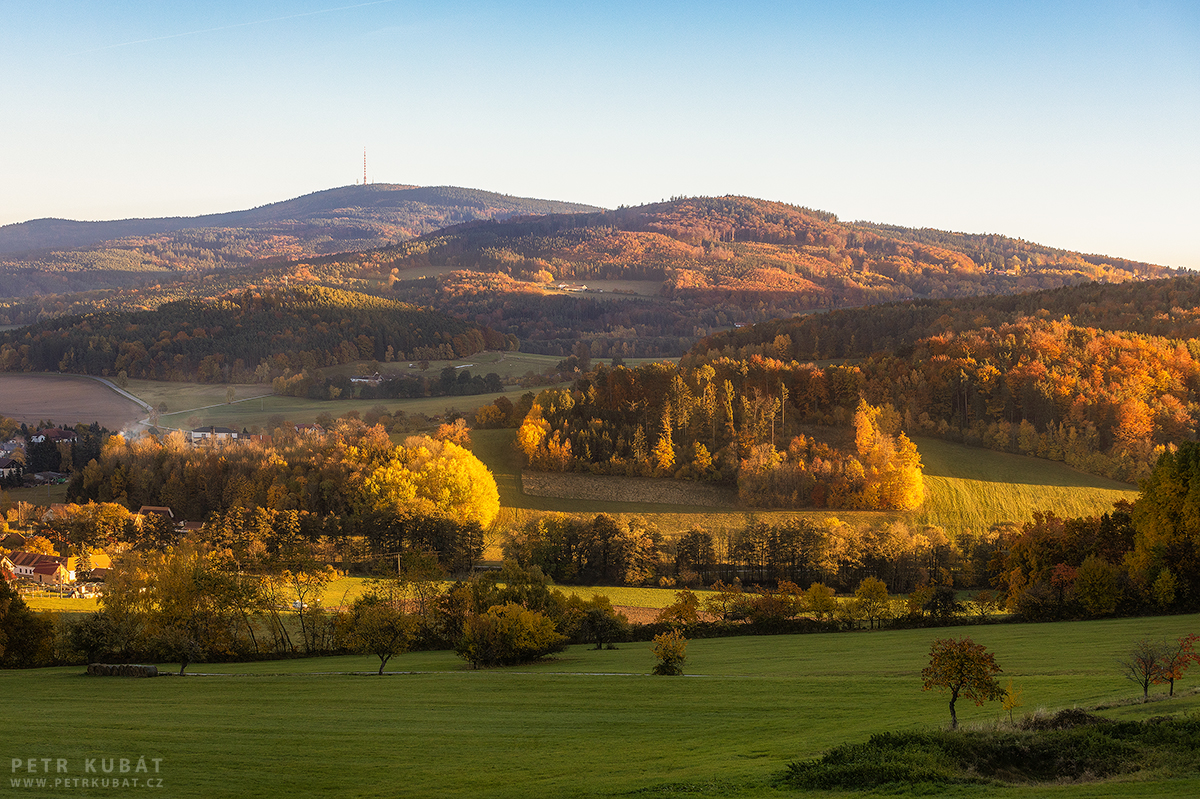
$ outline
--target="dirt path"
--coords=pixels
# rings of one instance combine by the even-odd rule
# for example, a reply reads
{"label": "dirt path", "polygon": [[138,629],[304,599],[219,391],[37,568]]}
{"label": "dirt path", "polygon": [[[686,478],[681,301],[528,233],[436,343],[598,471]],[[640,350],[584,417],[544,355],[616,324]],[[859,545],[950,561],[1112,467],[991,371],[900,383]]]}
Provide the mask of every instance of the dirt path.
{"label": "dirt path", "polygon": [[522,471],[521,476],[522,489],[527,494],[535,496],[576,499],[584,499],[723,508],[737,507],[737,493],[729,488],[702,483],[678,480]]}

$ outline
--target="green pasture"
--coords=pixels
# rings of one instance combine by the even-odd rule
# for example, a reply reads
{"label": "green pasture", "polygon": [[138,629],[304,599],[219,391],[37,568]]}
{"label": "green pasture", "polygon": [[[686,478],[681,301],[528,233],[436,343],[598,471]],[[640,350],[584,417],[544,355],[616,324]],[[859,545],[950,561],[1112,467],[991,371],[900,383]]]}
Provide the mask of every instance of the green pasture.
{"label": "green pasture", "polygon": [[[573,586],[561,585],[552,587],[568,595],[578,595],[586,599],[602,594],[608,597],[614,605],[662,609],[675,602],[677,589],[621,586]],[[343,577],[332,582],[324,589],[322,602],[327,607],[347,606],[367,590],[369,579],[360,577]],[[709,591],[696,591],[697,595],[703,598],[713,593]],[[52,600],[66,602],[77,600]],[[33,607],[33,601],[27,600]]]}
{"label": "green pasture", "polygon": [[[618,606],[663,609],[675,603],[679,588],[656,588],[625,586],[556,586],[566,595],[577,595],[585,599],[590,599],[598,595],[607,596],[612,604]],[[703,601],[717,592],[704,590],[693,591]]]}
{"label": "green pasture", "polygon": [[46,595],[42,596],[24,596],[23,598],[27,606],[35,610],[75,613],[93,612],[99,609],[99,603],[95,597],[79,598],[73,598]]}
{"label": "green pasture", "polygon": [[0,492],[0,502],[27,502],[34,505],[47,506],[58,503],[65,503],[68,485],[65,483],[26,488],[22,487],[7,488]]}
{"label": "green pasture", "polygon": [[[934,637],[967,634],[988,647],[1025,697],[1021,711],[1120,705],[1104,712],[1123,717],[1197,712],[1200,702],[1187,679],[1176,688],[1187,695],[1148,706],[1122,705],[1140,692],[1118,674],[1113,662],[1137,637],[1177,636],[1200,627],[1200,616],[844,634],[749,637],[691,641],[683,678],[649,677],[654,660],[649,643],[625,644],[613,651],[574,646],[553,660],[522,667],[472,671],[450,652],[415,652],[393,658],[384,677],[360,675],[378,668],[375,657],[341,657],[234,664],[192,664],[187,678],[87,678],[80,667],[0,672],[0,689],[6,698],[5,750],[14,758],[63,758],[78,775],[85,758],[159,758],[165,796],[189,797],[262,796],[417,797],[790,796],[796,793],[772,784],[790,760],[815,757],[835,744],[863,740],[877,731],[932,728],[947,723],[946,695],[921,691],[919,673]],[[1155,782],[1144,777],[1114,783],[953,789],[947,794],[977,797],[1180,796],[1200,793],[1200,777]],[[978,708],[963,700],[958,711],[964,725],[993,725],[1002,717],[999,702]],[[12,795],[54,796],[67,791],[19,792]],[[72,789],[71,795],[97,796],[103,792]]]}
{"label": "green pasture", "polygon": [[312,423],[324,412],[336,418],[352,410],[362,414],[376,406],[381,406],[391,413],[402,411],[410,415],[423,414],[431,417],[441,415],[452,409],[466,413],[482,405],[489,404],[500,396],[508,396],[515,400],[520,391],[469,396],[408,399],[338,400],[326,401],[284,396],[268,395],[220,405],[165,414],[160,417],[160,427],[191,430],[193,418],[201,426],[215,425],[239,429],[257,427],[267,430],[273,418],[278,417],[293,423]]}

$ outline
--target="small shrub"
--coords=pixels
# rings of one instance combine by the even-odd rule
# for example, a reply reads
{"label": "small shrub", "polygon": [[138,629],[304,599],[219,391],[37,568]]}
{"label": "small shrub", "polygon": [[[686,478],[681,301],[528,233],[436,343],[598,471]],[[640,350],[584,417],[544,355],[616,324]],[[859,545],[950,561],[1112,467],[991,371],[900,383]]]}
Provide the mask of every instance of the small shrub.
{"label": "small shrub", "polygon": [[654,652],[659,662],[655,666],[652,673],[656,675],[678,676],[683,674],[683,664],[686,658],[686,650],[688,641],[678,629],[657,635],[654,639]]}
{"label": "small shrub", "polygon": [[473,667],[500,665],[512,665],[533,661],[553,652],[561,651],[565,646],[566,638],[557,632],[552,621],[545,616],[515,603],[509,603],[502,606],[494,606],[485,613],[469,617],[464,625],[463,633],[456,650],[458,655],[471,663]]}

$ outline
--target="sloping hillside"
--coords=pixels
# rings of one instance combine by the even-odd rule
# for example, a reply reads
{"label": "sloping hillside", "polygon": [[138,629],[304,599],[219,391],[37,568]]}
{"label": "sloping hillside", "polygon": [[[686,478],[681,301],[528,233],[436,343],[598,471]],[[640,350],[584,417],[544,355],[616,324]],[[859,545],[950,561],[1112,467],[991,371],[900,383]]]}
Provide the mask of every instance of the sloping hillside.
{"label": "sloping hillside", "polygon": [[743,302],[778,302],[792,309],[839,307],[918,297],[946,297],[1019,292],[1096,280],[1112,282],[1169,274],[1169,270],[1154,265],[1047,248],[1025,241],[990,235],[971,235],[840,222],[833,214],[769,201],[740,197],[685,199],[613,211],[467,224],[428,235],[362,259],[364,267],[391,269],[402,277],[405,270],[436,267],[506,273],[516,277],[579,281],[603,279],[661,279],[663,295]]}

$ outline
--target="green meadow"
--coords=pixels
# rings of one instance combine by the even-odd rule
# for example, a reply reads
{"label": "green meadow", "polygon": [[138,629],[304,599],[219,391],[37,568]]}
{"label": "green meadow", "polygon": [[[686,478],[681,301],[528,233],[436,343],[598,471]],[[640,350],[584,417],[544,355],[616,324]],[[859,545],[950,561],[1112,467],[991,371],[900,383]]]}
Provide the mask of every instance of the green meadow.
{"label": "green meadow", "polygon": [[[410,399],[354,399],[322,400],[272,395],[270,384],[207,384],[128,380],[127,391],[156,408],[165,403],[168,412],[160,414],[160,427],[188,429],[194,419],[199,425],[229,426],[238,429],[254,427],[266,428],[273,418],[280,417],[292,422],[311,423],[323,412],[338,417],[350,411],[364,412],[376,406],[382,406],[392,413],[403,411],[408,414],[440,415],[451,409],[467,413],[504,395],[514,400],[526,390],[516,387],[516,382],[529,373],[542,374],[562,361],[563,357],[515,352],[483,352],[469,359],[453,361],[430,361],[425,375],[434,381],[446,366],[466,368],[475,376],[496,372],[510,388],[504,392],[478,395],[433,397]],[[359,362],[322,369],[322,374],[369,374],[377,370],[386,375],[412,375],[421,373],[416,362],[373,363]],[[625,362],[631,366],[668,359],[630,359]],[[234,389],[233,402],[227,402],[227,390]]]}
{"label": "green meadow", "polygon": [[[31,758],[64,758],[78,776],[85,758],[160,758],[161,795],[179,797],[272,797],[276,796],[419,797],[796,796],[774,782],[790,760],[815,757],[835,744],[864,740],[876,731],[938,728],[948,720],[945,695],[921,691],[919,675],[934,637],[968,634],[989,648],[1025,699],[1018,713],[1072,707],[1112,707],[1102,712],[1122,719],[1198,711],[1200,700],[1187,679],[1176,687],[1181,697],[1144,706],[1130,703],[1140,690],[1120,677],[1114,661],[1137,637],[1179,636],[1200,627],[1200,615],[1145,619],[700,640],[690,642],[684,678],[649,677],[654,660],[648,643],[598,651],[576,645],[553,660],[518,668],[472,671],[450,652],[409,653],[392,659],[387,676],[365,676],[379,665],[374,657],[344,657],[235,664],[192,664],[187,678],[87,678],[80,667],[0,672],[0,690],[6,698],[4,752],[22,760],[19,779]],[[1112,783],[955,788],[949,796],[1007,797],[1179,796],[1200,794],[1200,776],[1156,780],[1152,773]],[[992,726],[1002,719],[999,702],[979,708],[961,700],[960,719],[967,726]],[[13,791],[11,795],[114,795],[114,790]]]}

